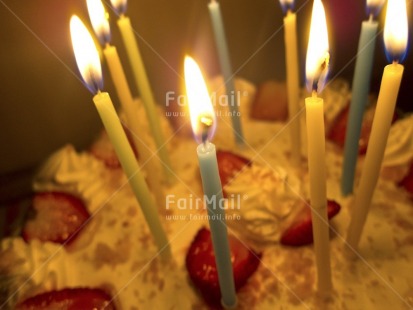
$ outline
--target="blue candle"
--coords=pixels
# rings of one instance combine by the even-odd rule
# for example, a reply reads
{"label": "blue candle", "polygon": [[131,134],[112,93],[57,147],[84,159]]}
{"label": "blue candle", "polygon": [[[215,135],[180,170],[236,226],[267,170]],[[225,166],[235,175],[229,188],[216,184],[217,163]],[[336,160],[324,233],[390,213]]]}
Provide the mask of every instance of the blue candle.
{"label": "blue candle", "polygon": [[234,136],[237,144],[242,145],[244,141],[241,122],[239,115],[237,97],[235,92],[235,88],[227,44],[224,29],[219,3],[214,0],[212,0],[208,6],[212,23],[219,60],[226,88],[227,100],[230,110]]}
{"label": "blue candle", "polygon": [[222,302],[224,306],[230,308],[236,305],[237,301],[234,282],[232,265],[226,226],[224,204],[221,182],[219,176],[215,145],[207,141],[197,146],[197,152],[199,163],[202,181],[205,200],[207,205],[209,222],[219,281],[222,298]]}
{"label": "blue candle", "polygon": [[216,126],[216,118],[202,74],[196,62],[191,57],[185,57],[185,81],[192,127],[194,132],[195,139],[200,143],[197,149],[198,158],[203,187],[205,201],[208,212],[208,217],[212,240],[223,306],[227,308],[235,307],[237,302],[231,257],[226,225],[223,194],[219,173],[215,147],[211,142]]}
{"label": "blue candle", "polygon": [[363,21],[360,35],[356,62],[352,86],[352,97],[349,112],[349,116],[347,124],[343,166],[341,185],[342,194],[347,195],[352,193],[355,173],[358,156],[359,142],[363,116],[368,100],[368,95],[370,87],[370,81],[374,55],[376,36],[378,26],[378,22],[373,20],[373,11],[378,12],[381,6],[368,6],[370,17],[369,21]]}

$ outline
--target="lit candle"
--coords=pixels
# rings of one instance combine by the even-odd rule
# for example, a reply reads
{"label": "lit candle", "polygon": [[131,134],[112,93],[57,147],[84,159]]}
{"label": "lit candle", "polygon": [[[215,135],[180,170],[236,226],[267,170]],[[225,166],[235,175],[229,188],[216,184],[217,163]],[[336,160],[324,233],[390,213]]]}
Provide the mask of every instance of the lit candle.
{"label": "lit candle", "polygon": [[370,86],[370,81],[374,55],[376,36],[378,26],[378,22],[373,20],[374,15],[378,15],[385,0],[367,0],[367,7],[369,15],[369,20],[362,23],[361,33],[359,40],[357,56],[352,86],[352,95],[346,132],[344,150],[343,168],[342,172],[341,187],[343,195],[351,194],[353,190],[354,177],[357,163],[360,135],[364,111],[368,101],[368,97]]}
{"label": "lit candle", "polygon": [[366,155],[364,162],[359,185],[355,198],[347,239],[348,244],[352,249],[356,249],[358,245],[379,176],[383,157],[394,112],[404,68],[399,62],[403,60],[406,51],[408,34],[407,12],[405,0],[388,0],[384,32],[384,42],[388,57],[393,63],[385,67],[383,74],[373,122]]}
{"label": "lit candle", "polygon": [[165,174],[168,180],[173,180],[173,173],[171,169],[171,164],[164,137],[160,124],[159,116],[156,110],[156,105],[148,78],[146,72],[145,68],[139,49],[137,40],[129,18],[125,16],[127,5],[127,0],[111,0],[112,6],[119,16],[117,23],[122,37],[131,66],[135,81],[145,108],[150,127],[159,153],[159,156],[163,166]]}
{"label": "lit candle", "polygon": [[77,16],[72,16],[70,23],[70,30],[72,38],[73,48],[78,68],[87,87],[94,95],[93,100],[113,146],[131,187],[139,203],[144,216],[152,234],[158,247],[162,258],[167,259],[171,256],[169,243],[158,216],[156,205],[142,175],[138,164],[135,157],[108,93],[99,91],[103,88],[103,81],[99,56],[91,36],[85,26]]}
{"label": "lit candle", "polygon": [[316,261],[318,285],[318,290],[322,293],[329,293],[332,288],[329,241],[329,224],[327,214],[326,181],[325,140],[324,115],[324,106],[322,98],[317,97],[317,93],[322,90],[328,69],[329,55],[329,49],[327,29],[324,8],[320,0],[315,0],[313,7],[306,61],[306,76],[308,89],[312,92],[312,97],[305,98],[308,147],[308,160],[310,183],[310,194],[312,217],[313,236]]}
{"label": "lit candle", "polygon": [[227,100],[230,109],[233,131],[236,143],[240,145],[244,144],[244,139],[242,129],[241,121],[239,116],[238,107],[239,102],[237,100],[236,90],[235,88],[227,44],[224,27],[219,4],[217,1],[213,0],[208,4],[209,11],[214,33],[216,46],[218,52],[219,60],[226,88]]}
{"label": "lit candle", "polygon": [[291,137],[291,159],[293,164],[297,167],[299,167],[301,160],[301,136],[300,129],[299,106],[299,76],[298,53],[297,45],[296,22],[296,14],[292,12],[292,9],[294,4],[294,0],[280,0],[283,10],[288,11],[284,19],[284,40],[285,44],[286,66],[287,87],[288,95],[289,121],[289,125]]}
{"label": "lit candle", "polygon": [[116,91],[123,109],[125,113],[127,126],[130,130],[132,134],[132,138],[139,154],[141,164],[146,173],[146,179],[151,190],[154,194],[159,207],[163,206],[165,202],[165,198],[163,192],[160,178],[157,160],[157,156],[153,156],[153,151],[149,148],[148,143],[143,134],[145,131],[138,119],[137,112],[137,103],[133,100],[121,62],[118,55],[116,47],[110,45],[111,36],[109,23],[107,19],[107,15],[101,0],[87,0],[87,6],[92,25],[96,34],[99,39],[100,43],[104,46],[103,53],[107,62]]}
{"label": "lit candle", "polygon": [[210,142],[213,136],[216,126],[216,118],[202,74],[196,62],[191,57],[185,57],[185,76],[186,90],[188,98],[191,122],[195,137],[199,144],[197,151],[204,193],[206,200],[209,218],[209,223],[215,257],[223,306],[229,308],[235,307],[237,300],[235,289],[232,264],[226,225],[223,194],[218,169],[216,154],[215,145]]}

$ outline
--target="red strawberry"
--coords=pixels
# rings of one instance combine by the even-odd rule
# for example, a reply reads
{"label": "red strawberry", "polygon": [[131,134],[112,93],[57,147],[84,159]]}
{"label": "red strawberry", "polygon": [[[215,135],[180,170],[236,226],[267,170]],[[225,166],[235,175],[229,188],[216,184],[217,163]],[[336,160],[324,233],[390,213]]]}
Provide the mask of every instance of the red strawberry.
{"label": "red strawberry", "polygon": [[221,181],[223,188],[227,184],[231,182],[236,173],[241,170],[247,165],[250,166],[252,162],[246,158],[228,151],[217,150],[217,157],[218,165],[219,169],[219,173]]}
{"label": "red strawberry", "polygon": [[104,291],[100,289],[84,288],[67,288],[57,291],[52,291],[40,294],[27,299],[22,302],[18,303],[15,309],[18,310],[43,310],[48,309],[71,310],[80,310],[78,309],[87,310],[116,310],[115,306],[112,301],[112,297]]}
{"label": "red strawberry", "polygon": [[[91,154],[100,160],[104,162],[107,167],[111,169],[116,169],[122,167],[119,161],[116,153],[105,130],[103,130],[100,135],[98,139],[92,144],[89,150]],[[132,134],[129,129],[124,126],[125,133],[132,148],[136,158],[138,154],[134,146],[131,136]]]}
{"label": "red strawberry", "polygon": [[[334,124],[327,134],[327,138],[335,143],[342,148],[344,148],[346,132],[348,122],[349,112],[349,106],[347,106],[337,117]],[[363,121],[360,134],[359,145],[359,155],[363,155],[366,153],[374,116],[375,110],[375,106],[365,111],[363,118]],[[394,115],[392,122],[393,124],[397,118],[397,114]]]}
{"label": "red strawberry", "polygon": [[26,221],[22,234],[23,238],[27,241],[34,239],[38,239],[42,241],[49,241],[64,244],[68,244],[74,240],[76,236],[90,216],[81,200],[69,194],[61,192],[43,192],[35,194],[31,207],[29,211],[33,216]]}
{"label": "red strawberry", "polygon": [[99,137],[91,146],[89,150],[91,154],[100,160],[104,162],[107,167],[114,169],[120,168],[120,163],[113,147],[106,132],[107,131],[102,131]]}
{"label": "red strawberry", "polygon": [[402,181],[400,181],[398,185],[405,188],[407,191],[413,194],[413,163],[411,163],[410,168],[408,174],[404,177]]}
{"label": "red strawberry", "polygon": [[[312,222],[311,215],[311,211],[310,207],[305,206],[303,212],[300,212],[293,222],[290,227],[285,230],[282,235],[280,240],[281,244],[291,246],[300,246],[310,244],[313,242]],[[330,219],[336,215],[340,210],[340,205],[334,201],[329,200],[327,205],[328,219]]]}
{"label": "red strawberry", "polygon": [[[207,228],[201,228],[192,243],[188,251],[186,258],[186,267],[193,283],[197,287],[208,304],[219,307],[221,298],[221,295],[218,281],[218,277],[210,232]],[[261,255],[254,252],[246,247],[237,239],[229,234],[229,240],[231,255],[231,259],[233,267],[235,287],[238,291],[244,285],[257,268],[260,262]]]}

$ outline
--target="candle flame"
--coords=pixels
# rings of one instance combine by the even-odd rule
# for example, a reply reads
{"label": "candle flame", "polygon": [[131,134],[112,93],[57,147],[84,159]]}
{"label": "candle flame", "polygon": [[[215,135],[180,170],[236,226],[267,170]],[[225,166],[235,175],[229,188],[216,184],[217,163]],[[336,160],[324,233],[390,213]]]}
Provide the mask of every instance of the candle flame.
{"label": "candle flame", "polygon": [[108,20],[109,16],[106,11],[101,0],[87,0],[87,6],[89,14],[90,19],[94,30],[101,44],[104,45],[110,42],[111,38],[110,28]]}
{"label": "candle flame", "polygon": [[370,16],[376,16],[380,13],[381,9],[382,8],[385,1],[386,0],[367,0],[366,3],[367,14]]}
{"label": "candle flame", "polygon": [[395,61],[398,62],[402,62],[406,54],[408,38],[408,26],[407,15],[406,0],[389,0],[387,5],[387,9],[384,30],[384,40],[386,51],[387,58],[391,62]]}
{"label": "candle flame", "polygon": [[292,11],[294,7],[294,0],[279,0],[284,13],[290,11]]}
{"label": "candle flame", "polygon": [[207,87],[206,86],[201,70],[195,61],[190,57],[186,55],[184,66],[186,91],[188,99],[189,108],[191,123],[195,138],[198,143],[209,141],[212,141],[216,126],[216,118]]}
{"label": "candle flame", "polygon": [[118,15],[122,15],[126,13],[127,7],[127,0],[110,0],[112,5],[112,6]]}
{"label": "candle flame", "polygon": [[320,0],[315,0],[313,6],[310,30],[309,41],[307,50],[306,65],[306,71],[307,87],[310,92],[316,91],[321,92],[328,72],[329,58],[329,48],[327,28],[324,7]]}
{"label": "candle flame", "polygon": [[88,89],[94,94],[103,88],[103,82],[100,59],[99,60],[99,55],[92,37],[87,29],[80,19],[76,15],[72,15],[70,22],[70,29],[73,48],[78,68],[83,79]]}

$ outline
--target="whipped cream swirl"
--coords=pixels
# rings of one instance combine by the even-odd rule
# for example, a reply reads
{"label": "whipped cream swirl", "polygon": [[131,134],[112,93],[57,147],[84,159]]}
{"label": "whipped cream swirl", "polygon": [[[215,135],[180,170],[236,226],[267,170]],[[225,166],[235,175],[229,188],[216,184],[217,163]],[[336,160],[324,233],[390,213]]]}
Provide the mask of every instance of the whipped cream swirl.
{"label": "whipped cream swirl", "polygon": [[233,216],[234,220],[227,222],[230,226],[249,239],[261,242],[271,242],[278,241],[279,237],[281,221],[287,217],[296,205],[298,205],[300,192],[300,182],[292,176],[287,175],[286,171],[280,167],[272,168],[256,164],[252,164],[251,166],[244,169],[235,177],[231,183],[226,185],[224,189],[228,196],[235,196],[240,195],[240,205],[235,208],[227,208],[227,213]]}

